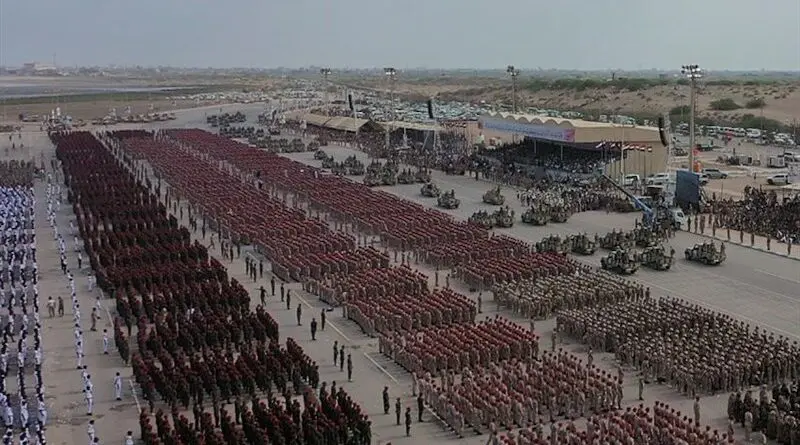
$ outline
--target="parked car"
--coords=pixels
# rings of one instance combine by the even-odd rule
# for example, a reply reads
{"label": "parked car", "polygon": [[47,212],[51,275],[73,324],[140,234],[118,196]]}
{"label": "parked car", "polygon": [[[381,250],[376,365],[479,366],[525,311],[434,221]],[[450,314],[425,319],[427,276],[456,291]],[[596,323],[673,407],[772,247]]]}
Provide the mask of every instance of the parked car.
{"label": "parked car", "polygon": [[702,173],[706,175],[708,179],[728,179],[728,173],[715,168],[706,168],[702,170]]}
{"label": "parked car", "polygon": [[772,185],[787,185],[791,183],[788,173],[781,173],[777,174],[767,177],[767,184]]}

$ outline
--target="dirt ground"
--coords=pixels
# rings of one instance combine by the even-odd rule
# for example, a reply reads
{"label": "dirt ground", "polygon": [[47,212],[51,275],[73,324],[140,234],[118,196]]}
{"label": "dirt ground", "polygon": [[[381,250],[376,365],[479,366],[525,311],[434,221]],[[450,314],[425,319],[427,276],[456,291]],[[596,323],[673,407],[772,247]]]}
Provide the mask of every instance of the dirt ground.
{"label": "dirt ground", "polygon": [[[19,114],[29,115],[33,114],[41,116],[47,114],[57,107],[61,108],[62,114],[71,115],[74,121],[80,119],[88,121],[108,115],[112,108],[116,108],[117,112],[121,113],[130,105],[132,114],[143,114],[151,112],[149,105],[153,104],[153,110],[159,112],[169,112],[173,110],[191,108],[198,106],[195,101],[187,100],[172,101],[168,100],[132,100],[128,101],[122,100],[104,100],[71,102],[62,98],[62,100],[48,103],[13,105],[4,106],[0,114],[0,122],[18,122]],[[209,103],[201,102],[200,106],[209,105]]]}
{"label": "dirt ground", "polygon": [[[618,113],[664,113],[675,107],[689,104],[689,87],[676,85],[654,87],[638,91],[621,91],[610,88],[598,89],[588,88],[582,91],[558,90],[527,91],[524,87],[526,79],[518,82],[518,102],[520,108],[532,107],[565,110],[600,110]],[[747,109],[743,107],[749,100],[760,98],[764,100],[763,114],[765,118],[777,120],[788,125],[794,122],[800,110],[800,82],[765,83],[761,85],[747,85],[743,82],[732,86],[710,85],[699,85],[697,101],[698,116],[722,120],[737,120],[744,114],[761,115],[762,109]],[[402,95],[429,97],[439,96],[474,102],[484,101],[488,104],[509,104],[513,101],[510,81],[496,78],[470,79],[450,79],[446,81],[434,79],[397,80],[394,91]],[[711,101],[730,98],[743,108],[731,111],[715,111],[710,109]],[[380,90],[387,89],[386,81],[363,81],[358,83]]]}

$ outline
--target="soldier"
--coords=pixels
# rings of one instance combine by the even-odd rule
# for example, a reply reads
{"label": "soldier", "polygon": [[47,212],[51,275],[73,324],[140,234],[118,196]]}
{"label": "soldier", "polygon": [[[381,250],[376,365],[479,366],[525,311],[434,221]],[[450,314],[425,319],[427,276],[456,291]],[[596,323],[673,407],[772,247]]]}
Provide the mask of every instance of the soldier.
{"label": "soldier", "polygon": [[262,306],[265,306],[266,304],[266,291],[263,285],[262,284],[259,288],[260,294],[260,299]]}
{"label": "soldier", "polygon": [[482,313],[482,291],[479,291],[479,293],[477,299],[477,311],[479,314]]}
{"label": "soldier", "polygon": [[298,303],[296,311],[297,326],[301,326],[302,306],[302,304]]}
{"label": "soldier", "polygon": [[348,353],[347,356],[347,375],[348,381],[352,381],[352,377],[353,367],[352,358],[350,353]]}
{"label": "soldier", "polygon": [[286,309],[289,310],[290,310],[291,304],[291,289],[288,289],[286,293]]}
{"label": "soldier", "polygon": [[694,413],[694,417],[695,425],[699,425],[700,423],[700,397],[696,395],[695,400],[693,406]]}
{"label": "soldier", "polygon": [[644,384],[644,379],[645,378],[641,377],[638,380],[638,397],[640,401],[644,401],[643,396]]}
{"label": "soldier", "polygon": [[[275,280],[274,276],[270,278],[271,296],[274,297],[275,297]],[[283,299],[280,300],[283,301]]]}
{"label": "soldier", "polygon": [[339,356],[339,363],[340,371],[344,371],[345,357],[345,349],[344,345],[340,345]]}
{"label": "soldier", "polygon": [[753,430],[753,414],[749,410],[745,412],[744,419],[745,439],[746,443],[751,441],[751,434]]}
{"label": "soldier", "polygon": [[555,327],[551,333],[551,351],[554,352],[555,352],[557,344],[557,329],[556,331]]}
{"label": "soldier", "polygon": [[410,433],[412,420],[411,415],[411,408],[407,406],[405,414],[405,422],[406,436],[410,438]]}
{"label": "soldier", "polygon": [[395,408],[396,420],[396,424],[399,426],[401,423],[401,415],[402,409],[400,397],[396,398]]}
{"label": "soldier", "polygon": [[321,311],[321,315],[320,313],[321,318],[320,323],[321,321],[321,330],[323,331],[325,330],[326,322],[326,312],[324,307]]}
{"label": "soldier", "polygon": [[418,422],[422,423],[423,422],[424,402],[424,398],[421,391],[417,396],[418,419]]}
{"label": "soldier", "polygon": [[316,318],[311,317],[313,318],[310,324],[311,333],[312,341],[315,341],[316,339],[317,327],[317,323]]}
{"label": "soldier", "polygon": [[334,364],[335,366],[338,362],[338,349],[339,345],[338,344],[338,340],[335,340],[333,346],[333,354]]}
{"label": "soldier", "polygon": [[[389,414],[390,404],[389,391],[388,387],[384,387],[382,394],[383,401],[384,415]],[[398,423],[399,425],[399,420]]]}
{"label": "soldier", "polygon": [[[281,302],[284,302],[285,296],[285,289],[283,281],[280,286],[280,292]],[[272,280],[272,283],[274,283],[274,277]],[[274,286],[273,284],[273,288],[274,290]],[[273,294],[274,296],[274,292],[273,290]]]}

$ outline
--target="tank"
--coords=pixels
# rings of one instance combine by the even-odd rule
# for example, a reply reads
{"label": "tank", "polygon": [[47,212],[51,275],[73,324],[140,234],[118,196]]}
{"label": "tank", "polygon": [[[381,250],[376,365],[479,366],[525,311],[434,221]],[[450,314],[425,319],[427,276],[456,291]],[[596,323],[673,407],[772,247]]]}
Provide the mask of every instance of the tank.
{"label": "tank", "polygon": [[495,220],[493,215],[483,210],[474,212],[468,219],[468,222],[479,225],[484,228],[489,229],[493,228],[495,224]]}
{"label": "tank", "polygon": [[509,228],[514,225],[515,217],[515,212],[507,206],[506,207],[502,207],[494,212],[492,216],[494,220],[494,226],[502,228]]}
{"label": "tank", "polygon": [[460,205],[460,200],[455,197],[454,189],[450,191],[440,194],[437,201],[437,205],[442,208],[447,209],[457,209]]}
{"label": "tank", "polygon": [[414,174],[410,171],[406,169],[403,169],[399,174],[397,177],[397,182],[400,184],[412,184],[416,182],[416,180]]}

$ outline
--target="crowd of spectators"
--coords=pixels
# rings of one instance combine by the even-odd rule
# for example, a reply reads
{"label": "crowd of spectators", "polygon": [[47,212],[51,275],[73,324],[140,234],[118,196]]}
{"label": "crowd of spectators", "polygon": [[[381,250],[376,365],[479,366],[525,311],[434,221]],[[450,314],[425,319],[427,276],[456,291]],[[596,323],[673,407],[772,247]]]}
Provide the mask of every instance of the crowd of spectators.
{"label": "crowd of spectators", "polygon": [[742,199],[737,200],[731,199],[719,200],[712,202],[712,211],[715,216],[718,227],[725,227],[774,239],[780,242],[796,244],[800,243],[800,193],[784,201],[774,189],[769,191],[747,186]]}

